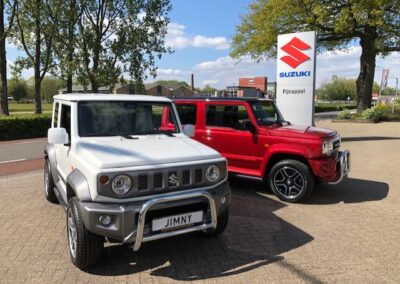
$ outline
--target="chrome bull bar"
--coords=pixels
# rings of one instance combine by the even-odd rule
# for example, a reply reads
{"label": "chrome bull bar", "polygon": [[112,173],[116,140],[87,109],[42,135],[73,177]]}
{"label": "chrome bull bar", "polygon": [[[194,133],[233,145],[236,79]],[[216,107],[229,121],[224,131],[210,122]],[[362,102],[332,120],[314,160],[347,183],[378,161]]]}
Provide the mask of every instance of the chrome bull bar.
{"label": "chrome bull bar", "polygon": [[[124,244],[130,240],[136,233],[135,240],[133,247],[134,252],[140,249],[142,243],[155,240],[174,236],[188,233],[198,231],[214,228],[215,229],[217,225],[217,215],[215,203],[213,197],[208,192],[204,191],[196,191],[198,192],[185,193],[163,196],[154,198],[144,203],[141,209],[138,214],[138,221],[137,225],[136,232],[133,232],[123,239]],[[205,198],[208,200],[211,213],[211,222],[199,225],[167,232],[157,234],[145,237],[143,236],[145,223],[146,214],[152,207],[158,204],[189,199],[193,198]]]}
{"label": "chrome bull bar", "polygon": [[328,183],[331,184],[336,184],[340,183],[345,176],[350,172],[350,154],[349,150],[345,150],[341,152],[339,152],[338,163],[339,170],[338,168],[339,173],[339,177],[337,181],[331,182]]}

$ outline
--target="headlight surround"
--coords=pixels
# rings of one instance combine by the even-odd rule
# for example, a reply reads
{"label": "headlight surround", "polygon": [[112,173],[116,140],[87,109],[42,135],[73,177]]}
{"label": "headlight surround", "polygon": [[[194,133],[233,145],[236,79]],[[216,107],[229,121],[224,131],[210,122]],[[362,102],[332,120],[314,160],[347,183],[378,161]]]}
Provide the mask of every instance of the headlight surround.
{"label": "headlight surround", "polygon": [[206,178],[208,182],[213,183],[217,181],[220,177],[221,176],[221,172],[220,168],[216,165],[212,165],[208,167],[206,171]]}
{"label": "headlight surround", "polygon": [[323,141],[322,146],[322,154],[327,156],[331,154],[336,150],[335,147],[335,142],[340,141],[340,137],[335,137],[334,139],[330,139],[330,140]]}
{"label": "headlight surround", "polygon": [[115,177],[112,182],[112,189],[114,192],[116,194],[120,196],[124,195],[130,190],[132,186],[132,182],[130,177],[126,175],[119,175]]}

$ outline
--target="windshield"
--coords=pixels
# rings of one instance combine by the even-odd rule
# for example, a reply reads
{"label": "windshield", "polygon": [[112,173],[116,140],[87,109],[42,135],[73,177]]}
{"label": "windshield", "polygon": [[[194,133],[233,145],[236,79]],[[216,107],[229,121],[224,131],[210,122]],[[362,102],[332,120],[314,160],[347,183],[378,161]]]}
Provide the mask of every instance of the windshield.
{"label": "windshield", "polygon": [[257,120],[258,125],[269,125],[278,123],[282,123],[284,121],[279,111],[275,105],[274,102],[270,101],[260,101],[262,100],[258,101],[251,102],[252,108]]}
{"label": "windshield", "polygon": [[80,102],[78,106],[78,119],[79,125],[78,129],[80,137],[103,136],[123,136],[153,134],[165,134],[170,135],[179,132],[171,103],[127,101],[87,101],[85,102]]}

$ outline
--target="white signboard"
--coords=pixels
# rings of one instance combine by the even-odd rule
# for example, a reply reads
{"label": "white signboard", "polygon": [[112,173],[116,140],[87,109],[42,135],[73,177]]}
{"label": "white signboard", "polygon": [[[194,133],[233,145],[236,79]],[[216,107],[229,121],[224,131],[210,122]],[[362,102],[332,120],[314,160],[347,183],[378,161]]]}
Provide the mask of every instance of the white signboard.
{"label": "white signboard", "polygon": [[279,35],[277,49],[277,89],[276,98],[277,104],[285,120],[297,125],[314,125],[314,105],[315,83],[316,45],[316,34],[314,30],[310,32],[305,32]]}

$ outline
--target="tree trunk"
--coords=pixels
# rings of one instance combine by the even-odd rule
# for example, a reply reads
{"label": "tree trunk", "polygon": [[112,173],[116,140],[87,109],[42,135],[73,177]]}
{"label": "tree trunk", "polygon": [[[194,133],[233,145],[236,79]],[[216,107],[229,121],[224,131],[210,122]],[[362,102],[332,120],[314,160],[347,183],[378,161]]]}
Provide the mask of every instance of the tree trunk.
{"label": "tree trunk", "polygon": [[5,115],[9,115],[8,103],[7,80],[7,70],[6,49],[5,47],[6,43],[6,38],[4,34],[4,1],[0,1],[0,57],[0,87],[1,99],[0,103],[1,107],[0,113],[4,114]]}
{"label": "tree trunk", "polygon": [[373,38],[363,38],[359,41],[362,48],[362,51],[360,59],[360,72],[356,82],[357,92],[357,112],[361,112],[366,109],[371,107],[371,103],[373,86],[375,69],[375,65],[376,53],[374,45],[375,41]]}
{"label": "tree trunk", "polygon": [[72,93],[73,82],[73,78],[72,75],[68,75],[67,78],[67,93]]}
{"label": "tree trunk", "polygon": [[[35,35],[36,39],[35,46],[34,70],[35,84],[35,112],[36,114],[40,114],[42,113],[41,102],[41,76],[40,71],[41,55],[40,36],[41,38],[40,23],[40,18],[37,16],[35,20]],[[39,16],[40,12],[39,10],[40,8],[40,0],[36,0],[36,5],[37,13]]]}

